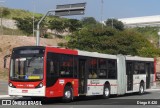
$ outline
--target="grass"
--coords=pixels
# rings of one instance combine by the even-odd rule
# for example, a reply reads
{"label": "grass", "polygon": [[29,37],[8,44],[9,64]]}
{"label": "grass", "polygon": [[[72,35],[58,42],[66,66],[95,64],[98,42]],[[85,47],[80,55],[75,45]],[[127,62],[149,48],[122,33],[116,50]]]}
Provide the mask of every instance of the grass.
{"label": "grass", "polygon": [[3,27],[3,35],[12,35],[21,36],[26,35],[24,32],[18,29],[12,29]]}
{"label": "grass", "polygon": [[[28,11],[19,9],[14,9],[6,8],[6,7],[2,9],[4,10],[8,10],[9,12],[9,14],[5,16],[2,17],[8,19],[19,18],[32,17],[33,17],[33,12]],[[41,17],[42,15],[43,14],[35,13],[34,12],[34,16],[37,17]]]}

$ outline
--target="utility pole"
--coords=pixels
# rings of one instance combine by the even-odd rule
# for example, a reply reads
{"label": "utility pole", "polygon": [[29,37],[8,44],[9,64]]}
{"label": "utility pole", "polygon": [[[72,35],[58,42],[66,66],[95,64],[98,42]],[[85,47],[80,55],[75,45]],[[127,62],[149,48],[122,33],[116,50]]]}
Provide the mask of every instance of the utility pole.
{"label": "utility pole", "polygon": [[34,30],[35,26],[34,24],[35,22],[35,1],[33,1],[33,38],[35,35],[35,28]]}
{"label": "utility pole", "polygon": [[104,1],[102,0],[101,1],[101,17],[102,29],[103,31],[103,5]]}
{"label": "utility pole", "polygon": [[112,19],[112,30],[113,28],[113,17]]}
{"label": "utility pole", "polygon": [[0,12],[1,22],[0,20],[1,27],[0,34],[3,35],[3,22],[2,24],[3,20],[2,21],[3,13],[3,4],[2,3],[6,2],[4,1],[0,1],[0,10],[1,8]]}

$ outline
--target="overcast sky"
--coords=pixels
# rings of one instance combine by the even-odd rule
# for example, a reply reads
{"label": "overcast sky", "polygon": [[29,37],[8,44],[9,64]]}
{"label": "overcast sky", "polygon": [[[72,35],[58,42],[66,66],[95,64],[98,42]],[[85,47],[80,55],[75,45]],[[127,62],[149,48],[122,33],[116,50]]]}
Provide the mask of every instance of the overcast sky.
{"label": "overcast sky", "polygon": [[[160,15],[160,0],[103,0],[104,2],[103,7],[104,5],[103,12],[103,20],[105,20],[108,18],[121,18],[134,17],[145,16],[156,15]],[[22,9],[32,11],[34,10],[34,4],[36,12],[41,13],[46,13],[46,11],[51,9],[55,9],[56,5],[73,3],[77,3],[86,2],[87,4],[85,15],[81,16],[73,16],[70,18],[79,18],[79,19],[83,17],[95,17],[99,22],[101,19],[101,0],[0,0],[1,1],[5,1],[4,3],[0,2],[1,5],[2,3],[5,7]]]}

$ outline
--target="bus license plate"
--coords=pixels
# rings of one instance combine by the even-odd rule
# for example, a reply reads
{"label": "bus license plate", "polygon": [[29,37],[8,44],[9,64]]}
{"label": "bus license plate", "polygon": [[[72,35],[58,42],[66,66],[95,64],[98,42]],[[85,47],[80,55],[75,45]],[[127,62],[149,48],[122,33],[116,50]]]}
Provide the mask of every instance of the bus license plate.
{"label": "bus license plate", "polygon": [[28,90],[22,90],[22,93],[28,93]]}

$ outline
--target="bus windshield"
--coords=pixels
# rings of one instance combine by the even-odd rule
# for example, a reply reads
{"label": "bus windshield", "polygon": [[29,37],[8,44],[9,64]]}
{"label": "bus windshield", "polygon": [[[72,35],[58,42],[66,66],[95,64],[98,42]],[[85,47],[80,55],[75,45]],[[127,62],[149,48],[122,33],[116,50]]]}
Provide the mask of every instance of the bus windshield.
{"label": "bus windshield", "polygon": [[43,78],[43,57],[39,57],[33,56],[31,57],[22,57],[11,59],[10,75],[10,79],[13,80],[22,80],[20,81],[33,80],[31,81],[36,80],[42,80]]}

